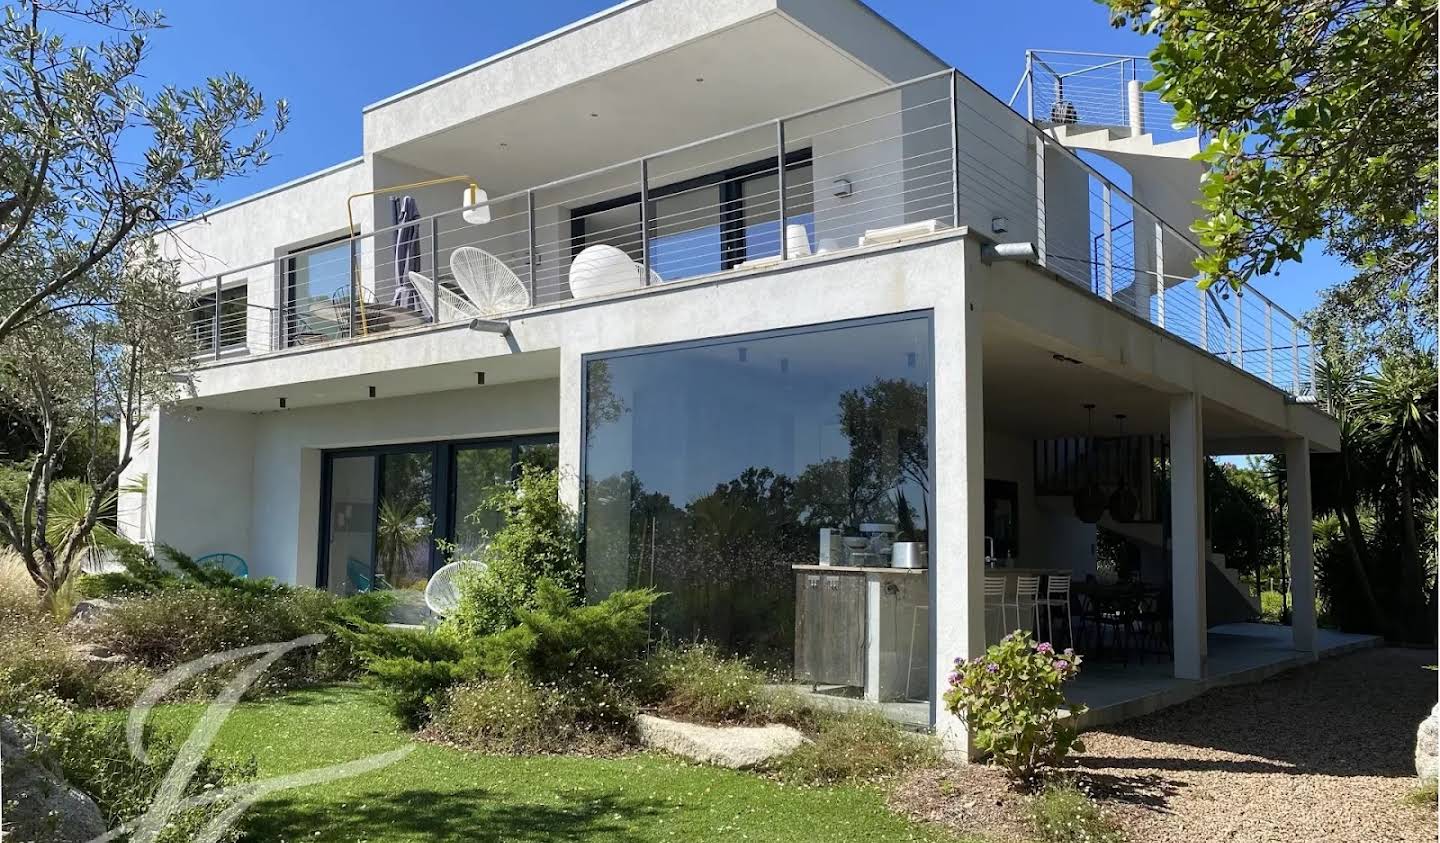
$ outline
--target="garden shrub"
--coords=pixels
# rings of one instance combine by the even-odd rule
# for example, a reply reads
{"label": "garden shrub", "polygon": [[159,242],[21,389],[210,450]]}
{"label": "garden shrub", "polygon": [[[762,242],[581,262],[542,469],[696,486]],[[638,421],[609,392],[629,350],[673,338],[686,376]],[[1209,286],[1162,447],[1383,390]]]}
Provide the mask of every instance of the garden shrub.
{"label": "garden shrub", "polygon": [[766,688],[766,675],[742,659],[725,655],[712,643],[696,643],[680,647],[662,646],[647,660],[642,698],[664,716],[702,723],[784,723],[800,727],[813,727],[815,716],[799,695],[787,689]]}
{"label": "garden shrub", "polygon": [[[972,661],[957,658],[944,699],[947,709],[967,724],[977,746],[1018,781],[1034,784],[1045,769],[1053,766],[1072,750],[1084,751],[1076,731],[1061,720],[1060,711],[1067,705],[1062,688],[1063,683],[1077,675],[1082,658],[1069,649],[1057,654],[1049,643],[1034,643],[1027,632],[1016,631],[988,648],[985,655]],[[1072,715],[1083,713],[1084,706],[1069,706]]]}
{"label": "garden shrub", "polygon": [[892,777],[899,773],[934,763],[940,755],[933,738],[904,730],[878,713],[827,714],[820,717],[813,739],[776,762],[772,772],[783,781],[806,785],[825,785],[849,782],[871,782]]}
{"label": "garden shrub", "polygon": [[534,588],[535,610],[520,610],[516,627],[480,639],[480,651],[486,675],[501,676],[516,672],[538,682],[564,682],[578,673],[609,676],[627,680],[635,679],[643,662],[643,653],[648,637],[648,612],[659,594],[649,589],[617,591],[596,604],[576,606],[570,593],[553,580],[541,579]]}
{"label": "garden shrub", "polygon": [[481,677],[477,640],[442,633],[430,633],[422,630],[394,629],[375,624],[360,624],[341,634],[349,640],[351,648],[363,660],[368,671],[367,681],[380,690],[382,704],[408,728],[419,728],[437,711],[448,689],[459,683]]}
{"label": "garden shrub", "polygon": [[479,572],[463,572],[456,582],[460,595],[459,605],[444,621],[452,632],[476,637],[498,632],[515,625],[521,611],[536,608],[535,585],[542,579],[550,580],[574,600],[583,598],[584,574],[580,556],[580,540],[575,514],[560,498],[558,472],[538,466],[523,466],[519,479],[496,492],[483,505],[485,509],[500,512],[504,524],[490,539],[485,551],[486,570]]}
{"label": "garden shrub", "polygon": [[464,683],[451,689],[433,724],[433,731],[436,736],[464,747],[494,754],[536,754],[561,751],[608,752],[622,748],[624,736],[613,728],[613,720],[597,723],[593,715],[597,700],[592,697],[581,698],[575,690],[550,684],[535,684],[515,673],[504,677]]}
{"label": "garden shrub", "polygon": [[[178,753],[179,742],[168,734],[150,731],[146,736],[147,759],[142,762],[134,757],[128,747],[123,720],[84,714],[54,698],[38,694],[19,710],[24,723],[43,737],[43,751],[54,760],[68,782],[91,796],[110,828],[138,818],[145,812]],[[184,795],[195,795],[212,788],[239,785],[256,777],[255,759],[235,760],[206,755],[197,769]],[[226,806],[219,804],[176,812],[158,839],[164,843],[182,843],[193,839],[206,823]],[[230,841],[242,839],[234,830],[220,839]]]}
{"label": "garden shrub", "polygon": [[[345,637],[333,634],[342,623],[356,620],[377,621],[383,619],[388,605],[383,595],[341,599],[316,589],[278,587],[261,590],[201,587],[166,588],[126,599],[96,621],[90,637],[111,652],[147,668],[161,672],[193,659],[231,649],[260,644],[283,642],[309,634],[331,634],[321,645],[297,649],[285,656],[257,683],[256,690],[284,688],[353,678],[362,664]],[[224,680],[230,671],[223,669],[205,674],[202,684]]]}
{"label": "garden shrub", "polygon": [[158,545],[158,556],[138,544],[122,541],[115,548],[124,571],[80,576],[76,582],[77,593],[85,597],[116,597],[150,595],[168,591],[192,589],[220,589],[235,590],[261,596],[285,595],[300,590],[269,578],[253,579],[232,574],[218,567],[198,565],[191,557],[167,545]]}
{"label": "garden shrub", "polygon": [[1032,798],[1029,806],[1030,820],[1039,843],[1123,843],[1125,837],[1114,821],[1104,815],[1095,803],[1071,785],[1051,785]]}

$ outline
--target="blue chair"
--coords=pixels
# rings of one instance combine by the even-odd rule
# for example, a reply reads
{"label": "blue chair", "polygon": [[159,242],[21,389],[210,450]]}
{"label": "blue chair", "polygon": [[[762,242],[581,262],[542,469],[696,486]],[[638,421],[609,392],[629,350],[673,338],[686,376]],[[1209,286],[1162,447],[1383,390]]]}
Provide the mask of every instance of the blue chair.
{"label": "blue chair", "polygon": [[198,566],[219,568],[238,578],[248,578],[248,566],[245,560],[236,554],[226,553],[213,553],[201,557],[195,561]]}
{"label": "blue chair", "polygon": [[371,572],[369,566],[365,565],[358,560],[349,557],[346,563],[346,570],[348,579],[356,593],[364,593],[370,591],[372,586]]}

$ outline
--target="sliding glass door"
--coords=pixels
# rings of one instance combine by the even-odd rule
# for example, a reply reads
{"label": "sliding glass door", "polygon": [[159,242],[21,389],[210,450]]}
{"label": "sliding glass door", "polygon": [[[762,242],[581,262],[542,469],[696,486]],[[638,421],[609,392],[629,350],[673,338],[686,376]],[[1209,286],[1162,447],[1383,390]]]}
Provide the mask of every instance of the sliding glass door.
{"label": "sliding glass door", "polygon": [[469,442],[444,442],[333,451],[324,454],[321,556],[316,585],[342,595],[379,589],[422,589],[432,572],[451,559],[481,559],[490,538],[504,523],[492,500],[517,475],[522,464],[555,469],[558,463],[558,447],[554,435]]}

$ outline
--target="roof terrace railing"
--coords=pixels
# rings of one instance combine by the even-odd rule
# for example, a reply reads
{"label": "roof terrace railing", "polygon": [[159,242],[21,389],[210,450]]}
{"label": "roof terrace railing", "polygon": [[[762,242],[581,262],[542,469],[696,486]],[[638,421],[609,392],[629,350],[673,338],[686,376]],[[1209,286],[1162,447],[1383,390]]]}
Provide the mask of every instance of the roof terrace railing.
{"label": "roof terrace railing", "polygon": [[[692,279],[767,269],[966,226],[1000,241],[1035,242],[1040,264],[1063,279],[1296,396],[1312,393],[1314,360],[1308,332],[1298,320],[1253,289],[1200,292],[1193,282],[1199,249],[1188,235],[1160,219],[1077,155],[958,72],[943,71],[910,82],[489,200],[490,222],[472,226],[457,208],[211,276],[187,287],[194,297],[190,328],[199,356],[216,360],[336,344],[483,316],[491,320],[593,294],[645,293],[647,288]],[[452,257],[463,246],[493,257],[490,270],[522,286],[530,304],[481,313],[450,269]],[[611,259],[598,273],[586,262],[597,246]]]}
{"label": "roof terrace railing", "polygon": [[1199,133],[1194,127],[1177,126],[1175,108],[1161,100],[1159,93],[1144,89],[1155,75],[1148,59],[1142,56],[1067,51],[1027,50],[1025,71],[1010,100],[1012,108],[1023,93],[1025,98],[1023,112],[1040,126],[1069,125],[1126,129],[1133,135],[1151,134],[1160,142],[1197,137]]}

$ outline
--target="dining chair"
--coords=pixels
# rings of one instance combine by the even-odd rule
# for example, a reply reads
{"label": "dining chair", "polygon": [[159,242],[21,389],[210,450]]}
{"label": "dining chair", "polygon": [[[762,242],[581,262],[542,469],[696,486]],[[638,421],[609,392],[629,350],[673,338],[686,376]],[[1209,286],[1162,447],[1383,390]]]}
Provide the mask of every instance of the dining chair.
{"label": "dining chair", "polygon": [[1020,629],[1021,617],[1027,614],[1031,617],[1033,633],[1038,636],[1040,612],[1039,593],[1040,575],[1021,575],[1016,577],[1016,586],[1015,601],[1012,605],[1016,613],[1016,623],[1014,629]]}
{"label": "dining chair", "polygon": [[[987,645],[996,642],[1004,635],[1006,603],[1006,577],[986,575],[984,582],[984,613],[986,628]],[[997,629],[1001,631],[999,635],[991,635],[990,622],[992,615],[998,616],[999,622]]]}
{"label": "dining chair", "polygon": [[1071,590],[1071,581],[1067,575],[1047,575],[1044,596],[1038,601],[1045,618],[1050,640],[1053,644],[1055,638],[1053,626],[1055,613],[1063,610],[1066,619],[1067,631],[1067,646],[1074,648],[1075,644],[1070,594]]}

